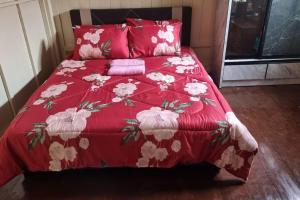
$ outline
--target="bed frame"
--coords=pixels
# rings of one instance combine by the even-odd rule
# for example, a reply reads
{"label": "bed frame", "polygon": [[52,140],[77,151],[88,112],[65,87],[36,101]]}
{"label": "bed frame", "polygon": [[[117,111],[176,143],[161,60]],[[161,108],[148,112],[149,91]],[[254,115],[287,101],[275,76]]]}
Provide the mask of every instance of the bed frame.
{"label": "bed frame", "polygon": [[64,47],[64,53],[70,52],[74,46],[74,40],[72,27],[79,25],[86,25],[117,24],[124,23],[126,18],[139,18],[153,20],[159,20],[178,19],[183,22],[182,28],[181,39],[181,44],[184,46],[190,46],[191,33],[191,29],[192,7],[163,7],[161,8],[143,8],[121,9],[87,9],[73,10],[60,14],[59,18],[61,26],[60,28],[62,33],[61,38],[61,43]]}

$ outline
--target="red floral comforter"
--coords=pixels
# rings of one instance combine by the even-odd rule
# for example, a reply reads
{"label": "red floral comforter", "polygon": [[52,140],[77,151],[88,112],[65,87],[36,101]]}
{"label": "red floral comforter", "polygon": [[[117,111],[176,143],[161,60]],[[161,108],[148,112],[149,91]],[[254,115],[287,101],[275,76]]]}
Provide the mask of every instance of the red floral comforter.
{"label": "red floral comforter", "polygon": [[59,171],[72,168],[99,167],[103,166],[118,167],[171,167],[179,163],[188,164],[207,162],[225,169],[234,175],[246,180],[251,166],[252,161],[258,147],[256,142],[247,129],[236,117],[195,55],[190,49],[183,49],[183,57],[170,56],[145,58],[146,68],[146,74],[134,76],[104,76],[109,60],[74,61],[70,60],[63,61],[52,75],[32,96],[10,125],[4,135],[0,140],[0,186],[24,170],[35,171]]}

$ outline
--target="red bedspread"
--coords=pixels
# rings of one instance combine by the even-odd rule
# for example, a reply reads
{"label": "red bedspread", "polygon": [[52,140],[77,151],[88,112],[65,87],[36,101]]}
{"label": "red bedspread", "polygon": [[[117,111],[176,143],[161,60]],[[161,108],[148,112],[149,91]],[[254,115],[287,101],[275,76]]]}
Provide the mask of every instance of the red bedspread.
{"label": "red bedspread", "polygon": [[104,76],[109,60],[74,61],[65,60],[52,75],[32,96],[10,125],[4,135],[0,140],[0,186],[24,170],[35,171],[60,171],[64,169],[107,166],[112,167],[171,167],[179,163],[188,164],[207,162],[225,169],[234,175],[246,180],[248,176],[252,161],[257,151],[257,143],[246,128],[236,117],[225,100],[200,63],[193,52],[189,49],[184,49],[183,57],[153,57],[145,58],[146,68],[146,74],[134,76]]}

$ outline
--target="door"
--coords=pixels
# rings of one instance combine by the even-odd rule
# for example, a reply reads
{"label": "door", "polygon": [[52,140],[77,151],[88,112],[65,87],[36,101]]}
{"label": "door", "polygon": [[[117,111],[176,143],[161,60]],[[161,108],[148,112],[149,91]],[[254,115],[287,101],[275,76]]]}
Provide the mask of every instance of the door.
{"label": "door", "polygon": [[226,58],[255,58],[259,56],[259,49],[262,36],[265,19],[267,7],[268,0],[233,0],[232,5],[227,46]]}
{"label": "door", "polygon": [[300,57],[300,0],[272,0],[269,10],[269,14],[266,27],[266,31],[263,48],[263,57]]}

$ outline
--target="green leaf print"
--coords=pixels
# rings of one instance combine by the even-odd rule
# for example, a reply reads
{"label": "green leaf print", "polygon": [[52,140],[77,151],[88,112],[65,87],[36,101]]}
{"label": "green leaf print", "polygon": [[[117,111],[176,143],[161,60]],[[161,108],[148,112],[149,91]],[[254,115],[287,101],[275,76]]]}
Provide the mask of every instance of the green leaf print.
{"label": "green leaf print", "polygon": [[202,101],[207,105],[216,106],[215,101],[211,99],[207,98],[204,98]]}
{"label": "green leaf print", "polygon": [[186,103],[184,103],[180,104],[177,108],[176,106],[176,109],[181,109],[191,106],[192,103],[190,102]]}
{"label": "green leaf print", "polygon": [[[87,101],[84,101],[84,102],[80,104],[79,108],[82,109],[89,110],[87,111],[93,112],[97,112],[101,110],[103,108],[107,107],[111,104],[113,103],[99,104],[98,103],[102,102],[100,101],[91,102]],[[99,105],[96,105],[97,104]]]}
{"label": "green leaf print", "polygon": [[162,64],[164,68],[165,67],[171,67],[172,65],[170,62],[166,61]]}
{"label": "green leaf print", "polygon": [[80,104],[79,108],[82,109],[84,109],[89,103],[89,101],[84,101],[84,102]]}
{"label": "green leaf print", "polygon": [[138,120],[134,119],[125,119],[128,125],[123,128],[122,131],[123,132],[127,132],[127,133],[122,139],[121,143],[122,145],[127,144],[131,141],[137,141],[139,139],[141,131],[139,127],[139,123]]}
{"label": "green leaf print", "polygon": [[219,126],[227,128],[229,125],[227,121],[218,121],[217,123]]}
{"label": "green leaf print", "polygon": [[186,112],[183,110],[177,109],[173,112],[175,112],[180,114]]}
{"label": "green leaf print", "polygon": [[110,49],[111,41],[112,40],[107,40],[106,42],[102,43],[100,48],[101,48],[103,56],[109,56],[111,52],[111,47]]}
{"label": "green leaf print", "polygon": [[133,124],[137,125],[139,123],[138,120],[134,119],[125,119],[128,124]]}
{"label": "green leaf print", "polygon": [[226,144],[229,140],[230,137],[229,132],[230,125],[229,124],[227,121],[218,121],[215,123],[219,126],[218,127],[217,129],[212,131],[211,134],[211,136],[215,137],[211,143],[211,145],[214,145],[218,143],[222,143],[220,144],[222,145]]}
{"label": "green leaf print", "polygon": [[111,44],[111,40],[106,40],[108,41],[104,42],[103,48],[104,50],[108,48],[109,48],[110,44]]}
{"label": "green leaf print", "polygon": [[55,103],[53,101],[49,100],[49,101],[45,103],[43,107],[49,110],[51,110],[53,106]]}
{"label": "green leaf print", "polygon": [[167,109],[169,102],[166,100],[164,100],[162,104],[162,108]]}
{"label": "green leaf print", "polygon": [[134,106],[133,101],[131,99],[127,98],[124,99],[125,106]]}
{"label": "green leaf print", "polygon": [[169,105],[170,108],[174,108],[175,104],[180,101],[178,100],[174,100],[176,101],[171,102]]}
{"label": "green leaf print", "polygon": [[174,100],[174,101],[170,103],[166,100],[164,100],[161,107],[167,110],[168,110],[181,114],[179,113],[183,113],[185,112],[184,108],[185,108],[192,105],[192,102],[182,103],[178,105],[175,104],[179,103],[179,100]]}
{"label": "green leaf print", "polygon": [[43,144],[45,142],[46,136],[45,129],[47,125],[48,124],[41,122],[43,123],[33,123],[34,128],[29,132],[28,132],[26,136],[31,138],[28,144],[28,149],[31,150],[38,144]]}

